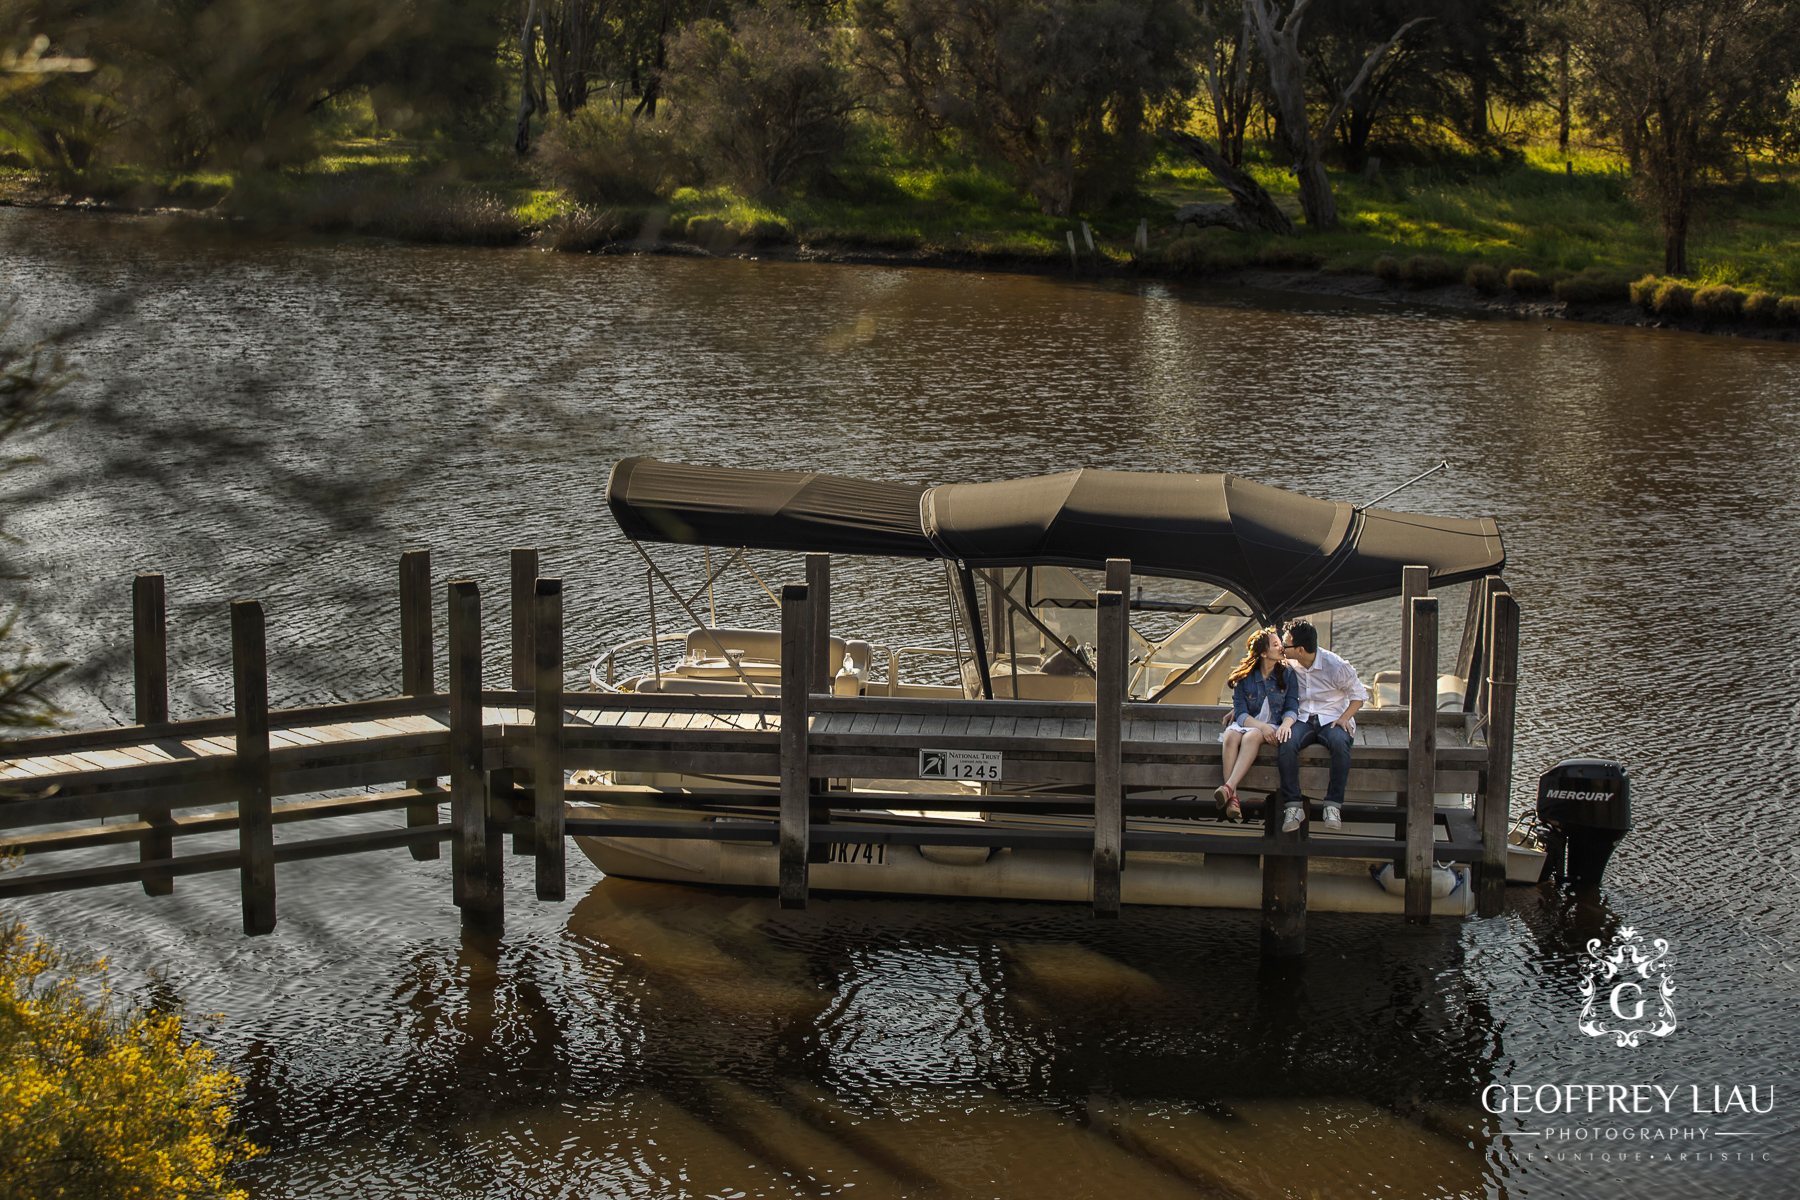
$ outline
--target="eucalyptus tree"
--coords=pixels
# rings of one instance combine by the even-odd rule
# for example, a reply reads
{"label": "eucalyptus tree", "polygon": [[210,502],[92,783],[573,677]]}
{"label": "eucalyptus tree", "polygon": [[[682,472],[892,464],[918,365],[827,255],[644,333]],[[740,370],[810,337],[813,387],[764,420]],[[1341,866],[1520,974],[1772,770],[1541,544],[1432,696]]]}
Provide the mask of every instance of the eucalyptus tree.
{"label": "eucalyptus tree", "polygon": [[1278,119],[1279,133],[1289,153],[1307,226],[1326,229],[1338,225],[1337,205],[1321,159],[1328,138],[1348,106],[1386,54],[1394,48],[1409,31],[1429,18],[1421,16],[1408,20],[1366,54],[1358,71],[1335,97],[1323,120],[1315,124],[1309,110],[1307,82],[1310,63],[1300,44],[1306,17],[1315,0],[1290,0],[1285,9],[1279,0],[1244,0],[1268,70],[1268,83]]}
{"label": "eucalyptus tree", "polygon": [[1182,0],[854,0],[857,60],[890,100],[894,112],[927,140],[952,132],[1012,168],[1022,186],[1048,215],[1065,216],[1131,182],[1154,146],[1150,130],[1181,111],[1195,84],[1191,64],[1199,25]]}
{"label": "eucalyptus tree", "polygon": [[1570,16],[1573,40],[1583,68],[1588,112],[1598,129],[1616,140],[1661,228],[1666,273],[1680,276],[1688,271],[1687,242],[1703,173],[1727,165],[1736,142],[1779,112],[1792,112],[1792,91],[1800,74],[1800,7],[1787,0],[1578,0]]}

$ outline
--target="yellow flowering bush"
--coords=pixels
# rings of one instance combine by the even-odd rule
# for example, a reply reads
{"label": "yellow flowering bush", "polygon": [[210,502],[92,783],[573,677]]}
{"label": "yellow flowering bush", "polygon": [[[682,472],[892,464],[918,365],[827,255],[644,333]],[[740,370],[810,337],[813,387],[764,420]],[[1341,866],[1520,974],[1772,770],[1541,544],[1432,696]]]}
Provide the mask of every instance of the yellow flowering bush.
{"label": "yellow flowering bush", "polygon": [[182,1036],[181,1016],[121,1007],[103,985],[97,1000],[83,994],[84,979],[104,985],[104,962],[72,962],[15,921],[0,921],[0,1200],[114,1198],[169,1200],[246,1196],[226,1178],[230,1166],[258,1152],[228,1128],[241,1081],[215,1066],[212,1051]]}

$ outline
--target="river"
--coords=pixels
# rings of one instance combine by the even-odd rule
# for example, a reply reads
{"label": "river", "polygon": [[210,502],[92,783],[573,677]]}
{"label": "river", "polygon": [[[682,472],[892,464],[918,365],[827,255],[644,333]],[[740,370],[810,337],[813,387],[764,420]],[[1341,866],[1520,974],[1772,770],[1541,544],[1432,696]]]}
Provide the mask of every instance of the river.
{"label": "river", "polygon": [[[276,933],[240,937],[235,876],[183,878],[167,899],[120,887],[19,901],[8,910],[68,949],[106,955],[127,994],[184,1000],[202,1034],[247,1081],[242,1125],[267,1151],[244,1174],[253,1197],[996,1196],[1788,1197],[1800,1192],[1794,1040],[1800,1035],[1800,596],[1800,347],[1644,330],[1513,320],[1153,281],[230,238],[163,222],[1,210],[0,257],[19,335],[80,323],[71,396],[87,414],[40,440],[7,508],[13,565],[29,577],[26,632],[45,652],[80,664],[63,695],[74,725],[130,720],[130,576],[167,573],[175,715],[220,713],[230,700],[227,600],[259,595],[267,606],[274,704],[346,699],[398,691],[397,554],[429,546],[438,580],[468,574],[485,584],[495,685],[508,547],[531,544],[566,582],[571,659],[639,633],[644,571],[602,502],[607,468],[624,454],[934,482],[1001,478],[1076,467],[1236,472],[1318,497],[1364,502],[1443,458],[1453,465],[1390,502],[1414,512],[1497,518],[1522,614],[1516,809],[1551,762],[1576,753],[1618,758],[1632,771],[1636,826],[1613,860],[1601,907],[1514,887],[1503,917],[1409,929],[1395,919],[1314,913],[1301,965],[1262,964],[1253,913],[1135,909],[1113,924],[1062,906],[824,898],[785,914],[769,899],[607,879],[574,854],[567,904],[530,901],[530,859],[511,859],[504,934],[461,935],[447,865],[389,853],[283,865]],[[1578,1032],[1586,943],[1627,926],[1671,943],[1677,1032],[1630,1048]],[[923,566],[848,560],[834,568],[835,626],[943,645],[942,578]],[[1369,676],[1398,658],[1395,603],[1340,614],[1338,647]],[[760,588],[733,573],[718,591],[722,619],[772,620]],[[798,579],[797,560],[760,557],[764,579]],[[1446,597],[1445,653],[1454,653],[1461,591]],[[1485,1111],[1524,1094],[1555,1114]],[[697,587],[700,564],[672,553],[662,560]]]}

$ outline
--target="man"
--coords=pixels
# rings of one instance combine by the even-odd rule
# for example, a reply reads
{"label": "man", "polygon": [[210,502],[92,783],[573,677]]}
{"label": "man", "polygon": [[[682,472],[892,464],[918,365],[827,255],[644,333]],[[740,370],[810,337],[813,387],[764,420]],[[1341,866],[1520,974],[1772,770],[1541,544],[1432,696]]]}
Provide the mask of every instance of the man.
{"label": "man", "polygon": [[1277,754],[1281,785],[1279,794],[1285,807],[1282,831],[1293,832],[1306,822],[1307,812],[1299,785],[1299,752],[1315,742],[1324,744],[1330,752],[1330,773],[1321,818],[1324,829],[1341,829],[1341,811],[1350,765],[1356,715],[1368,695],[1354,668],[1339,656],[1319,648],[1315,627],[1302,619],[1288,626],[1282,645],[1289,669],[1295,670],[1299,681],[1299,714],[1290,737],[1279,746]]}

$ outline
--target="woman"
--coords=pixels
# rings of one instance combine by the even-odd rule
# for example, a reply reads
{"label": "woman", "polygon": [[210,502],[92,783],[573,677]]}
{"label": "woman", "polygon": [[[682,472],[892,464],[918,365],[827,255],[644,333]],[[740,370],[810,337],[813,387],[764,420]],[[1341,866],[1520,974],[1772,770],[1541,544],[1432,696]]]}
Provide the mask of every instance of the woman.
{"label": "woman", "polygon": [[1285,667],[1279,630],[1271,627],[1258,631],[1247,640],[1247,654],[1227,679],[1233,687],[1233,715],[1221,734],[1224,781],[1214,794],[1219,815],[1235,823],[1243,818],[1236,787],[1255,760],[1260,746],[1287,741],[1298,714],[1298,676]]}

